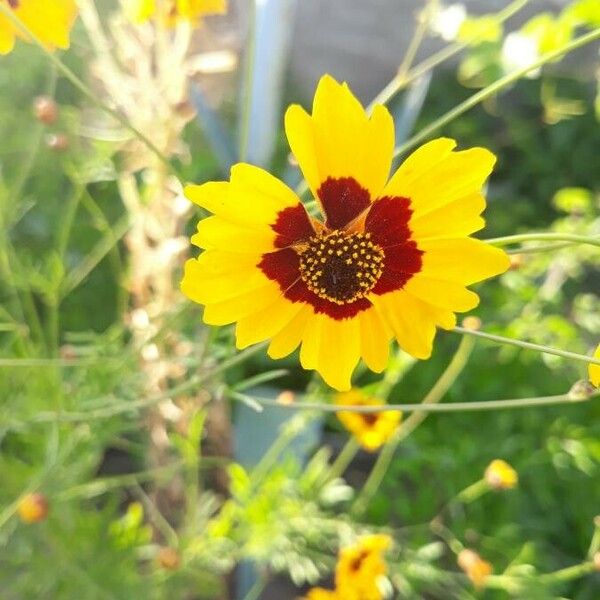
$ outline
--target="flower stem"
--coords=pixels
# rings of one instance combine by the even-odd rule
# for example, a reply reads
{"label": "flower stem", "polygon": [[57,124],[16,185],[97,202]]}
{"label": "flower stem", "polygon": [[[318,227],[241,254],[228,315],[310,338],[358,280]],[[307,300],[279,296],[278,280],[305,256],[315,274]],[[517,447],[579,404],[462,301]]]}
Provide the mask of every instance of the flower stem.
{"label": "flower stem", "polygon": [[540,584],[549,585],[554,585],[558,584],[582,577],[595,571],[595,563],[591,562],[586,562],[559,570],[548,574],[540,575],[539,580]]}
{"label": "flower stem", "polygon": [[[379,487],[388,470],[396,450],[401,442],[407,437],[424,421],[428,413],[421,411],[417,411],[412,414],[400,426],[393,437],[385,444],[362,490],[356,500],[352,510],[354,514],[362,514]],[[451,387],[465,367],[467,363],[474,346],[474,341],[467,338],[463,338],[450,362],[423,400],[422,405],[436,405]]]}
{"label": "flower stem", "polygon": [[478,330],[467,329],[462,327],[456,327],[452,330],[457,333],[469,335],[486,339],[497,343],[515,346],[536,351],[586,363],[600,365],[600,360],[593,357],[554,348],[543,345],[533,343],[511,338],[491,334]]}
{"label": "flower stem", "polygon": [[330,467],[323,480],[322,485],[343,475],[346,470],[356,455],[360,447],[355,437],[351,436],[346,443],[343,448]]}
{"label": "flower stem", "polygon": [[[402,68],[373,100],[369,106],[370,109],[377,104],[386,104],[400,91],[410,83],[460,52],[471,45],[479,42],[478,36],[467,40],[453,43],[446,46],[426,59],[410,70],[403,73]],[[530,1],[528,0],[516,0],[495,15],[496,23],[502,23],[519,11]]]}
{"label": "flower stem", "polygon": [[59,58],[43,44],[39,37],[32,33],[19,17],[5,3],[0,3],[0,11],[19,31],[25,35],[27,39],[31,39],[42,51],[46,56],[70,82],[94,104],[100,109],[108,114],[116,120],[144,144],[162,162],[178,177],[178,173],[168,159],[149,138],[133,125],[117,111],[106,104]]}
{"label": "flower stem", "polygon": [[394,157],[398,157],[427,139],[435,132],[497,92],[517,81],[528,73],[579,48],[600,38],[600,27],[576,38],[571,42],[556,50],[545,54],[535,61],[502,77],[473,95],[437,119],[403,144],[394,150]]}
{"label": "flower stem", "polygon": [[600,247],[600,236],[589,236],[572,234],[554,233],[530,233],[526,234],[518,234],[484,240],[488,243],[497,246],[501,246],[532,241],[542,241],[565,242],[583,244],[587,244]]}

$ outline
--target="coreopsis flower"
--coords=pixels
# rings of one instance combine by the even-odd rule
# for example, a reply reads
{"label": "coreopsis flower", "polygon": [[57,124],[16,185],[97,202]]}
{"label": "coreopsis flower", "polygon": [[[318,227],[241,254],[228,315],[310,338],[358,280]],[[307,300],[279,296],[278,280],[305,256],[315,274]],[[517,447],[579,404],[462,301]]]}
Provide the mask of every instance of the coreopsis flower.
{"label": "coreopsis flower", "polygon": [[[371,453],[378,450],[395,432],[401,419],[401,411],[386,411],[367,413],[340,411],[335,414],[347,430],[352,433],[363,448]],[[335,402],[340,405],[353,406],[384,406],[385,403],[375,398],[366,397],[360,390],[350,390],[336,395]]]}
{"label": "coreopsis flower", "polygon": [[[600,365],[588,364],[588,377],[590,382],[596,387],[600,387]],[[600,359],[600,343],[595,351],[594,355],[593,355],[595,359]]]}
{"label": "coreopsis flower", "polygon": [[125,0],[125,13],[135,22],[142,23],[154,17],[158,18],[160,22],[167,26],[173,26],[179,21],[189,21],[196,24],[202,16],[213,14],[224,14],[227,9],[227,0]]}
{"label": "coreopsis flower", "polygon": [[518,474],[512,466],[503,460],[499,459],[495,459],[487,467],[484,474],[484,479],[490,487],[497,490],[510,489],[514,488],[518,482]]}
{"label": "coreopsis flower", "polygon": [[480,189],[491,171],[496,157],[481,147],[455,153],[455,141],[443,137],[426,144],[410,155],[388,181],[394,150],[394,123],[385,106],[377,105],[369,117],[347,86],[326,75],[318,82],[311,116],[296,104],[286,110],[285,129],[292,150],[320,208],[321,218],[311,216],[293,190],[261,168],[245,164],[234,165],[229,181],[186,187],[187,198],[214,214],[200,222],[191,242],[205,250],[198,258],[187,261],[181,290],[191,299],[205,306],[203,321],[214,326],[236,322],[236,342],[239,349],[270,339],[268,354],[275,359],[286,356],[300,346],[300,362],[304,368],[317,370],[328,384],[337,390],[349,390],[352,373],[361,356],[372,371],[381,372],[387,365],[390,340],[394,337],[404,350],[417,358],[429,358],[437,326],[451,330],[456,324],[455,312],[468,311],[478,304],[479,297],[466,286],[506,271],[510,263],[504,252],[468,236],[485,225],[480,215],[486,204]]}
{"label": "coreopsis flower", "polygon": [[464,549],[458,554],[457,561],[459,566],[465,573],[476,588],[480,588],[485,587],[487,581],[493,570],[492,566],[489,562],[482,559],[475,551],[468,549]]}
{"label": "coreopsis flower", "polygon": [[20,518],[23,522],[28,524],[35,523],[45,520],[48,514],[49,508],[49,503],[46,497],[40,493],[31,493],[24,495],[18,504],[17,511]]}
{"label": "coreopsis flower", "polygon": [[387,566],[384,558],[384,554],[391,544],[391,538],[386,535],[369,535],[361,538],[352,546],[341,549],[335,575],[336,589],[340,598],[351,600],[381,600],[383,596],[378,581],[387,574]]}
{"label": "coreopsis flower", "polygon": [[341,596],[339,596],[336,590],[330,590],[320,587],[310,589],[304,599],[305,600],[343,600]]}
{"label": "coreopsis flower", "polygon": [[[2,4],[7,5],[22,22],[28,30],[50,49],[65,49],[69,47],[69,35],[77,15],[77,9],[76,0],[55,0],[51,1],[45,0],[0,0]],[[17,37],[27,39],[22,31],[4,14],[0,13],[0,54],[6,54],[12,51]]]}

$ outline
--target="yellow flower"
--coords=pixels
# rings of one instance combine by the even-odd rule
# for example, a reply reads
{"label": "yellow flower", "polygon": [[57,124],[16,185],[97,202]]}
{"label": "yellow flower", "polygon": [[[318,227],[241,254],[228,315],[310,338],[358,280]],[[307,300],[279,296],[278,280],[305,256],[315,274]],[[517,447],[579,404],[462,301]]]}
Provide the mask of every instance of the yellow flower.
{"label": "yellow flower", "polygon": [[28,493],[19,502],[17,509],[19,516],[23,522],[28,524],[35,523],[45,520],[49,511],[49,504],[47,499],[42,493]]}
{"label": "yellow flower", "polygon": [[336,589],[341,599],[348,600],[381,600],[383,597],[377,581],[387,573],[387,566],[384,559],[383,554],[391,546],[391,539],[385,535],[370,535],[360,538],[355,545],[341,549],[336,571]]}
{"label": "yellow flower", "polygon": [[[596,387],[600,387],[600,366],[592,364],[588,364],[588,373],[589,381]],[[593,355],[595,359],[600,359],[600,343],[595,351],[594,355]]]}
{"label": "yellow flower", "polygon": [[464,549],[458,554],[457,561],[459,566],[471,581],[476,588],[481,588],[485,586],[487,581],[493,570],[492,565],[488,562],[482,559],[475,551],[468,549]]}
{"label": "yellow flower", "polygon": [[186,187],[187,197],[214,215],[202,220],[191,242],[205,250],[198,258],[187,261],[181,290],[192,300],[205,305],[203,320],[210,325],[236,324],[236,342],[239,349],[270,339],[268,354],[277,360],[300,348],[300,362],[304,368],[317,370],[328,384],[339,391],[351,389],[351,375],[361,356],[372,371],[382,372],[387,364],[390,339],[395,338],[403,349],[416,358],[429,358],[437,326],[451,330],[456,324],[455,312],[467,311],[478,305],[479,297],[465,286],[503,272],[510,266],[506,253],[468,236],[485,225],[480,215],[486,204],[480,191],[493,166],[496,157],[482,147],[454,153],[455,141],[440,137],[416,150],[388,180],[393,155],[394,123],[386,107],[377,105],[369,118],[347,86],[326,75],[318,83],[311,116],[296,104],[286,111],[285,124],[288,141],[321,211],[321,219],[310,217],[296,193],[261,168],[241,163],[232,167],[230,181]]}
{"label": "yellow flower", "polygon": [[161,22],[168,26],[174,26],[179,20],[186,20],[194,23],[198,21],[202,16],[210,14],[224,14],[227,9],[227,0],[125,0],[125,12],[129,18],[135,22],[142,23],[155,16],[159,18]]}
{"label": "yellow flower", "polygon": [[484,479],[491,488],[499,490],[502,489],[512,489],[518,484],[518,475],[511,465],[504,461],[499,459],[495,459],[487,467],[484,474]]}
{"label": "yellow flower", "polygon": [[[373,413],[362,413],[346,411],[336,412],[337,416],[347,430],[354,434],[362,447],[369,452],[373,452],[380,448],[395,432],[401,419],[401,411],[385,411]],[[385,406],[383,402],[374,398],[367,398],[359,389],[337,394],[335,400],[336,404],[350,406]]]}
{"label": "yellow flower", "polygon": [[[25,26],[50,49],[60,48],[65,49],[69,47],[69,34],[77,15],[77,9],[76,0],[55,0],[51,2],[47,0],[0,0],[2,4],[8,5]],[[24,34],[16,27],[8,17],[0,13],[0,54],[6,54],[13,50],[16,37],[24,38]]]}

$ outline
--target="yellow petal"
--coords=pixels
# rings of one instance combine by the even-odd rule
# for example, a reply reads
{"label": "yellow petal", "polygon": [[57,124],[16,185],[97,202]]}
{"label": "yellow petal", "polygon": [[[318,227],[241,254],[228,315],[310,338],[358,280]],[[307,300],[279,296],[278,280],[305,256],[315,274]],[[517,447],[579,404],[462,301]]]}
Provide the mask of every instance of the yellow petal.
{"label": "yellow petal", "polygon": [[221,249],[227,251],[239,253],[262,254],[274,250],[275,231],[268,228],[258,229],[247,228],[217,216],[213,216],[203,219],[198,223],[197,232],[191,239],[192,243],[203,249]]}
{"label": "yellow petal", "polygon": [[298,313],[281,331],[274,335],[268,349],[268,355],[274,359],[279,359],[288,355],[298,347],[302,339],[306,326],[313,314],[313,308],[307,305],[303,305],[302,309]]}
{"label": "yellow petal", "polygon": [[419,153],[418,159],[411,164],[411,157],[406,161],[410,166],[405,170],[403,164],[390,180],[383,194],[410,198],[415,219],[425,215],[438,208],[480,191],[485,181],[491,172],[496,159],[492,153],[483,148],[474,148],[458,152],[451,151],[454,144],[453,140],[440,139],[425,145],[414,153]]}
{"label": "yellow petal", "polygon": [[322,314],[317,314],[306,324],[300,356],[302,366],[306,369],[316,369],[327,384],[336,390],[343,391],[351,388],[351,375],[360,357],[360,324],[358,318],[340,320],[336,320]]}
{"label": "yellow petal", "polygon": [[435,306],[448,309],[455,312],[465,312],[474,308],[479,304],[479,298],[477,294],[471,291],[466,289],[463,285],[448,281],[433,279],[418,273],[407,282],[404,288],[407,292]]}
{"label": "yellow petal", "polygon": [[391,334],[376,309],[373,307],[357,315],[360,321],[361,349],[361,355],[367,366],[374,372],[379,373],[383,371],[387,365],[389,356],[389,350]]}
{"label": "yellow petal", "polygon": [[0,54],[7,54],[13,50],[15,43],[15,33],[14,28],[11,22],[4,16],[0,14]]}
{"label": "yellow petal", "polygon": [[379,195],[388,177],[393,153],[394,137],[393,120],[385,107],[377,106],[369,119],[360,103],[345,84],[340,84],[328,75],[320,79],[314,98],[312,115],[308,115],[299,105],[293,105],[287,110],[285,118],[285,129],[290,146],[315,197],[320,186],[328,178],[352,177],[362,186],[368,190],[373,198]]}
{"label": "yellow petal", "polygon": [[412,217],[409,225],[414,239],[421,240],[432,238],[443,238],[467,236],[483,228],[486,222],[480,215],[485,208],[485,198],[479,193],[472,193],[453,201],[430,212],[422,212],[417,216]]}
{"label": "yellow petal", "polygon": [[230,182],[211,182],[201,185],[188,185],[185,189],[185,196],[195,203],[225,220],[247,228],[260,229],[268,229],[269,225],[275,222],[280,211],[299,204],[299,200],[295,193],[282,182],[264,170],[249,164],[240,163],[232,167]]}
{"label": "yellow petal", "polygon": [[[588,374],[590,382],[596,387],[600,387],[600,365],[588,364]],[[600,344],[599,344],[594,354],[594,358],[600,359]]]}
{"label": "yellow petal", "polygon": [[57,48],[65,49],[69,47],[69,39],[70,31],[76,19],[78,10],[76,0],[54,0],[50,2],[46,0],[20,0],[19,5],[14,12],[22,21],[26,27],[50,49]]}
{"label": "yellow petal", "polygon": [[236,326],[236,345],[238,349],[242,349],[254,344],[268,339],[272,337],[282,330],[300,311],[305,306],[301,303],[292,303],[281,295],[280,298],[265,308],[239,320]]}
{"label": "yellow petal", "polygon": [[181,285],[182,292],[193,301],[202,304],[212,304],[222,302],[236,297],[247,292],[258,290],[265,287],[270,280],[258,269],[254,268],[218,272],[210,262],[203,259],[203,255],[198,259],[190,259],[185,263],[184,275]]}
{"label": "yellow petal", "polygon": [[271,305],[281,297],[281,291],[279,287],[275,282],[268,280],[262,287],[243,292],[231,298],[214,303],[207,304],[204,311],[203,320],[206,323],[212,325],[224,325],[229,324],[253,314]]}
{"label": "yellow petal", "polygon": [[505,272],[510,267],[510,260],[504,251],[476,239],[468,238],[438,239],[419,241],[419,248],[424,251],[422,269],[423,276],[447,281],[451,281],[468,285]]}
{"label": "yellow petal", "polygon": [[436,321],[428,305],[403,290],[378,296],[370,295],[371,300],[384,320],[392,330],[401,348],[416,358],[423,359],[429,358],[431,354],[436,330]]}

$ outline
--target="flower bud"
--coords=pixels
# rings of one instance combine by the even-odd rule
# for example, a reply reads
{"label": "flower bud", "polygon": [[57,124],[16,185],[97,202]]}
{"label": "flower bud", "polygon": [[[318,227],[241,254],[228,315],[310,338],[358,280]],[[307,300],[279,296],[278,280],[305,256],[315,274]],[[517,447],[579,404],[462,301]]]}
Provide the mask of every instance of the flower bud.
{"label": "flower bud", "polygon": [[492,566],[490,563],[482,559],[475,551],[468,549],[464,549],[458,554],[457,561],[458,565],[466,574],[476,588],[480,588],[484,587],[489,576],[493,571]]}
{"label": "flower bud", "polygon": [[58,117],[58,107],[55,101],[51,97],[43,95],[45,96],[39,96],[34,100],[33,111],[36,119],[45,125],[49,125],[55,123]]}
{"label": "flower bud", "polygon": [[593,558],[592,560],[596,571],[600,572],[600,552],[596,552],[593,556]]}
{"label": "flower bud", "polygon": [[277,403],[284,405],[292,405],[295,401],[295,395],[292,391],[288,390],[284,390],[278,395],[277,399]]}
{"label": "flower bud", "polygon": [[49,509],[49,504],[47,499],[42,493],[28,493],[19,502],[17,509],[20,519],[25,523],[36,523],[46,519]]}
{"label": "flower bud", "polygon": [[476,316],[468,316],[463,319],[462,323],[462,327],[469,330],[477,331],[481,328],[482,322],[480,318]]}
{"label": "flower bud", "polygon": [[65,134],[61,133],[57,133],[46,136],[46,146],[51,150],[58,152],[62,152],[66,151],[69,147],[69,139]]}
{"label": "flower bud", "polygon": [[168,570],[176,570],[180,567],[181,559],[179,553],[174,549],[170,547],[161,547],[158,553],[157,558],[159,564],[163,569]]}
{"label": "flower bud", "polygon": [[495,459],[487,467],[484,474],[484,479],[491,488],[496,490],[511,489],[517,485],[518,481],[518,473],[506,462],[499,459]]}
{"label": "flower bud", "polygon": [[525,255],[521,254],[514,254],[509,256],[510,264],[510,270],[517,270],[522,267],[525,261]]}

